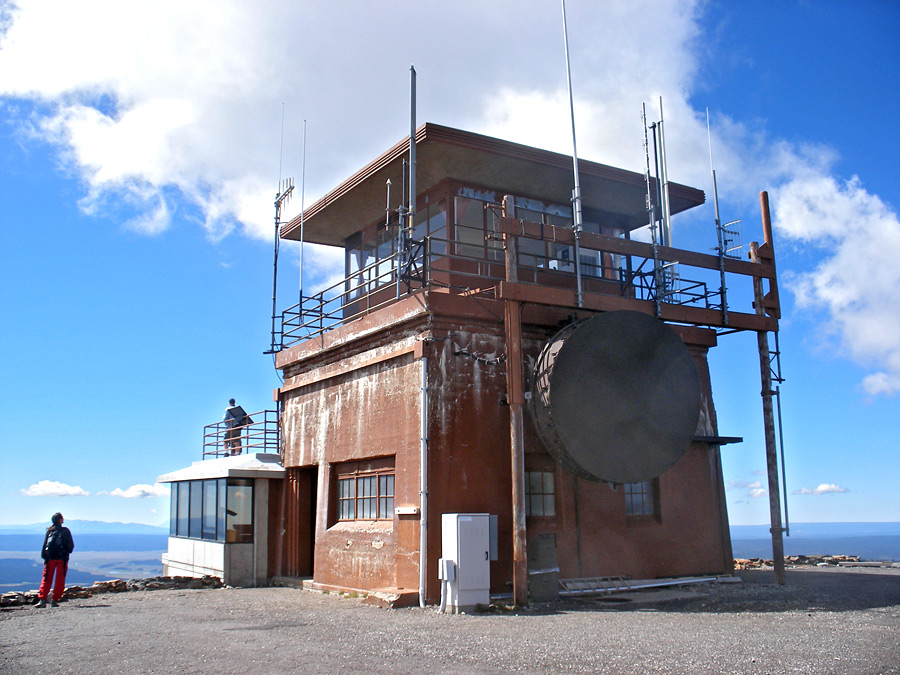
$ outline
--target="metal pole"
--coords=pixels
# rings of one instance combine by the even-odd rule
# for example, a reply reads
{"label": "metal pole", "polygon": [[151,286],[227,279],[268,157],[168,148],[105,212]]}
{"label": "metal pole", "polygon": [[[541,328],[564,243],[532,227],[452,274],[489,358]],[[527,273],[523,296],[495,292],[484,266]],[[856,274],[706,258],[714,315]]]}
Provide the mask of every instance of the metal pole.
{"label": "metal pole", "polygon": [[281,206],[281,196],[280,192],[276,197],[275,208],[274,250],[273,257],[273,282],[272,305],[271,330],[271,341],[270,350],[273,354],[276,350],[275,338],[276,330],[276,317],[277,305],[276,301],[277,285],[277,273],[279,249],[279,230]]}
{"label": "metal pole", "polygon": [[572,129],[574,188],[573,193],[574,215],[574,257],[576,277],[576,299],[578,308],[583,306],[583,298],[580,253],[580,235],[583,227],[581,194],[577,150],[573,96],[567,33],[567,26],[565,6],[565,0],[561,0],[562,8],[564,35],[564,42],[571,123]]}
{"label": "metal pole", "polygon": [[421,407],[420,420],[420,542],[419,571],[419,605],[424,608],[426,604],[427,541],[428,521],[428,504],[427,500],[428,492],[428,400],[427,379],[428,357],[423,355],[421,359],[421,380],[420,403]]}
{"label": "metal pole", "polygon": [[410,149],[409,153],[410,169],[409,214],[408,229],[411,231],[414,225],[414,218],[416,211],[416,104],[416,72],[414,66],[410,66],[410,76],[411,80],[410,85],[411,90],[410,99]]}
{"label": "metal pole", "polygon": [[724,256],[725,258],[725,246],[721,224],[717,188],[717,183],[716,174],[713,163],[711,140],[709,109],[707,107],[707,121],[708,143],[713,190],[715,217],[715,223],[717,238],[717,252],[719,260],[720,286],[720,294],[723,322],[725,326],[729,326],[726,288],[725,267]]}
{"label": "metal pole", "polygon": [[[783,531],[781,517],[780,490],[772,397],[774,393],[772,389],[771,366],[767,330],[759,330],[757,335],[762,388],[761,393],[763,406],[770,516],[770,529],[772,540],[773,561],[776,582],[783,585],[785,581]],[[767,244],[771,245],[771,227],[767,193],[760,194],[764,234]],[[754,277],[753,282],[756,315],[765,316],[763,285],[761,277]],[[750,242],[750,261],[760,263],[758,242]]]}
{"label": "metal pole", "polygon": [[299,300],[300,304],[299,311],[301,324],[302,324],[303,302],[303,264],[304,242],[304,221],[305,174],[305,167],[306,131],[307,123],[304,119],[303,126],[303,138],[302,157],[301,180],[301,202],[300,225],[300,253],[299,257],[300,275],[299,287],[300,295]]}
{"label": "metal pole", "polygon": [[658,247],[658,238],[654,200],[652,194],[649,157],[649,143],[646,119],[646,106],[642,103],[642,118],[644,130],[645,170],[646,196],[653,256],[654,301],[655,314],[658,318],[661,313],[661,308]]}
{"label": "metal pole", "polygon": [[659,100],[660,121],[659,122],[659,139],[661,167],[663,183],[662,182],[663,208],[663,225],[662,242],[664,246],[671,246],[671,231],[670,218],[671,216],[669,198],[669,189],[667,171],[667,160],[664,137],[663,108],[662,98],[660,95]]}

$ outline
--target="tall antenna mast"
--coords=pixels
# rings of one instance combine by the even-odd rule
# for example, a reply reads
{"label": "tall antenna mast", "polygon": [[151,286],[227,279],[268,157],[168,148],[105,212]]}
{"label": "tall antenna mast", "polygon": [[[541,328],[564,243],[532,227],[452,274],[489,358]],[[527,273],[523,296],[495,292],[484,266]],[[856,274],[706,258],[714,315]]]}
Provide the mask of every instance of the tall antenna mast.
{"label": "tall antenna mast", "polygon": [[270,350],[264,353],[275,353],[276,349],[277,289],[277,272],[280,242],[279,232],[281,223],[281,214],[282,208],[289,200],[294,187],[292,178],[282,181],[282,170],[284,127],[284,101],[282,107],[281,135],[280,144],[278,190],[276,194],[275,207],[274,248],[273,259],[273,282],[271,328],[271,339]]}
{"label": "tall antenna mast", "polygon": [[276,350],[276,330],[277,308],[276,296],[277,290],[277,274],[280,239],[281,214],[283,206],[289,201],[292,192],[294,188],[293,179],[289,178],[279,182],[279,189],[274,203],[275,209],[274,248],[273,273],[272,314],[271,324],[272,328],[270,351],[265,353],[274,353]]}
{"label": "tall antenna mast", "polygon": [[[405,215],[401,212],[398,239],[396,297],[398,300],[401,292],[401,281],[410,264],[411,253],[410,248],[416,208],[416,73],[414,65],[410,65],[410,125],[409,148],[409,185],[408,204]],[[406,197],[402,194],[401,201]]]}
{"label": "tall antenna mast", "polygon": [[717,253],[719,260],[720,286],[719,292],[724,325],[728,326],[728,312],[726,290],[725,265],[724,261],[726,253],[723,228],[721,223],[718,198],[716,173],[714,168],[712,152],[709,107],[706,108],[707,121],[708,143],[709,152],[710,166],[713,188],[713,195],[715,218],[715,225],[717,237]]}
{"label": "tall antenna mast", "polygon": [[665,246],[671,246],[671,227],[670,220],[671,214],[669,198],[669,185],[667,173],[667,160],[664,135],[663,106],[662,95],[659,98],[659,114],[660,118],[658,123],[659,137],[659,149],[662,196],[662,220],[661,243]]}
{"label": "tall antenna mast", "polygon": [[582,208],[578,163],[574,111],[573,94],[568,44],[565,0],[561,0],[562,6],[564,37],[564,42],[571,123],[572,129],[574,186],[573,194],[574,216],[574,259],[577,285],[576,296],[577,306],[581,307],[583,303],[580,252],[580,235],[583,227]]}
{"label": "tall antenna mast", "polygon": [[657,317],[660,316],[661,311],[659,290],[660,286],[660,271],[658,253],[658,235],[657,231],[655,201],[653,197],[650,168],[648,129],[646,111],[646,104],[642,103],[643,140],[645,155],[645,173],[646,201],[652,245],[654,281],[657,291],[654,295],[655,312]]}
{"label": "tall antenna mast", "polygon": [[303,264],[304,242],[304,230],[305,206],[304,202],[305,196],[305,171],[306,139],[307,121],[303,120],[303,127],[302,161],[301,176],[300,235],[299,276],[299,298],[300,306],[299,308],[301,316],[303,311]]}

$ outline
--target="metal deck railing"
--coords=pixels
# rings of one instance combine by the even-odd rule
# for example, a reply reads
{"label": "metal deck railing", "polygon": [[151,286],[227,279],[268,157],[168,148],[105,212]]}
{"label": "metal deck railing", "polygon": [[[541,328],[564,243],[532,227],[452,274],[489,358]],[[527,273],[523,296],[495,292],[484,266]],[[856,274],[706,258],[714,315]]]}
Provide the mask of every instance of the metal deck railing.
{"label": "metal deck railing", "polygon": [[263,410],[249,414],[252,423],[239,427],[230,428],[225,421],[205,425],[203,435],[203,459],[241,454],[264,453],[279,454],[281,450],[280,428],[277,410]]}
{"label": "metal deck railing", "polygon": [[[273,340],[277,351],[316,336],[392,303],[409,292],[425,287],[441,287],[462,292],[491,288],[506,277],[502,249],[497,248],[497,242],[488,238],[483,246],[469,242],[432,237],[413,242],[412,254],[402,257],[397,252],[376,261],[284,310]],[[614,254],[581,246],[583,280],[597,292],[660,303],[716,309],[722,306],[722,288],[714,271],[672,261],[664,265],[645,255]],[[573,287],[575,276],[571,248],[561,247],[554,256],[518,250],[518,282],[551,287]],[[706,278],[689,280],[681,275],[685,268]]]}

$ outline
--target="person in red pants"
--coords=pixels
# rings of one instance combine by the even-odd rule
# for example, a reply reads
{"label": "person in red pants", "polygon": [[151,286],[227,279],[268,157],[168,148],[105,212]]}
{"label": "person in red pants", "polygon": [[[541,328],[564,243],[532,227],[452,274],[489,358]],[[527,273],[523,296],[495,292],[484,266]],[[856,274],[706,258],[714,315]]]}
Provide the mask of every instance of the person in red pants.
{"label": "person in red pants", "polygon": [[47,529],[41,552],[44,563],[42,579],[38,594],[37,608],[47,607],[46,601],[55,578],[55,584],[50,606],[57,607],[65,589],[65,580],[70,552],[74,551],[74,543],[70,530],[63,526],[64,518],[61,513],[55,513],[51,519],[52,525]]}

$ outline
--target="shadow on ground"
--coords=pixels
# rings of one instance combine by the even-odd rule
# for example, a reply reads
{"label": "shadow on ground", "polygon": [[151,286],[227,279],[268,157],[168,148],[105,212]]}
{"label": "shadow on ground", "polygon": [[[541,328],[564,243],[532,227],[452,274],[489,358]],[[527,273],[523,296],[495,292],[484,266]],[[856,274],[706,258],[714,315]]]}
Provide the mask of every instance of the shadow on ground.
{"label": "shadow on ground", "polygon": [[581,611],[717,613],[809,611],[844,612],[894,606],[900,606],[900,570],[863,570],[839,568],[835,569],[809,569],[787,570],[784,585],[777,585],[772,570],[749,570],[736,573],[742,583],[716,583],[628,592],[563,600],[558,603],[533,607],[533,613],[554,613],[570,611]]}

